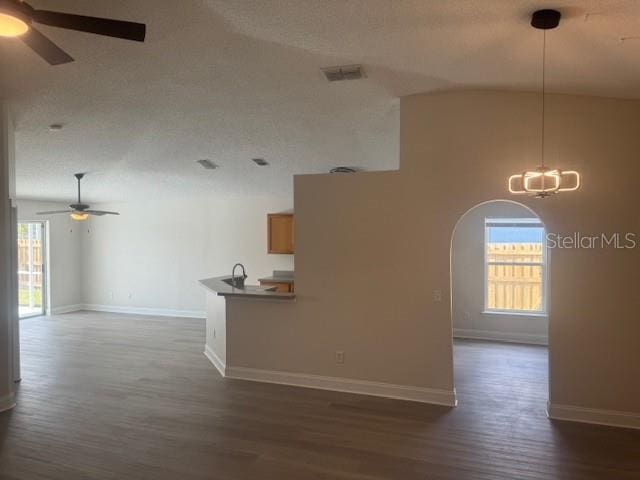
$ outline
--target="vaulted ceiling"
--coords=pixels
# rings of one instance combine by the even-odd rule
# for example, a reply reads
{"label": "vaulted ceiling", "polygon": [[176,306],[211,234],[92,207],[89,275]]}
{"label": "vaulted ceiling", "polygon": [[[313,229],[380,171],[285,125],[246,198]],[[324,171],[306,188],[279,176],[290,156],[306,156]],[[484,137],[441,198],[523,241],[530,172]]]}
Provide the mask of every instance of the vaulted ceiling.
{"label": "vaulted ceiling", "polygon": [[[564,13],[561,28],[548,34],[548,83],[553,92],[640,98],[640,1],[559,0],[555,3],[521,0],[126,0],[30,0],[34,7],[148,23],[147,43],[142,44],[45,27],[40,29],[75,58],[77,62],[51,68],[18,40],[0,39],[0,93],[8,99],[16,118],[17,184],[21,198],[72,199],[75,171],[89,172],[85,185],[87,201],[118,201],[158,195],[179,196],[215,193],[234,195],[291,194],[293,174],[323,172],[341,164],[371,170],[398,168],[399,96],[421,92],[468,88],[535,90],[540,86],[541,35],[529,26],[529,13],[540,7],[557,7]],[[329,84],[320,73],[321,66],[362,63],[368,78]],[[206,172],[195,161],[207,157],[221,168]],[[249,160],[258,157],[271,162],[269,167],[259,168]],[[64,123],[63,131],[49,132],[49,124]]]}

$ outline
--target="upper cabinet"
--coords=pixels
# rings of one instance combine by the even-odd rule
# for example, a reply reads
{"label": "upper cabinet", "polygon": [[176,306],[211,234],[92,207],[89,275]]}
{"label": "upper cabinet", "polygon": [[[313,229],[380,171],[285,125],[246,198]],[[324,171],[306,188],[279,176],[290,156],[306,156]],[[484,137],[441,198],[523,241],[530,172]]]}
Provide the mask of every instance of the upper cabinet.
{"label": "upper cabinet", "polygon": [[294,254],[294,214],[268,214],[268,253],[273,254]]}

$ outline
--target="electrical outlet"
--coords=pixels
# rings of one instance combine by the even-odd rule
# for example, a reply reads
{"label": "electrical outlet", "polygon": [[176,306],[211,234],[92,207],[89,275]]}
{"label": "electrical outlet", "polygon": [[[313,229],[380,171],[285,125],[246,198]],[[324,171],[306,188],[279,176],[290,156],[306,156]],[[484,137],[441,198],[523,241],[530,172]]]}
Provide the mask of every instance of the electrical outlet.
{"label": "electrical outlet", "polygon": [[133,293],[129,292],[128,297],[129,300],[133,299],[132,298],[132,294]]}
{"label": "electrical outlet", "polygon": [[336,363],[339,364],[344,364],[344,352],[342,351],[336,351],[335,357],[336,359]]}
{"label": "electrical outlet", "polygon": [[111,291],[109,293],[110,300],[112,300],[113,302],[114,298],[114,293],[115,292]]}
{"label": "electrical outlet", "polygon": [[442,302],[443,297],[442,292],[441,290],[434,290],[433,293],[433,300],[436,302]]}

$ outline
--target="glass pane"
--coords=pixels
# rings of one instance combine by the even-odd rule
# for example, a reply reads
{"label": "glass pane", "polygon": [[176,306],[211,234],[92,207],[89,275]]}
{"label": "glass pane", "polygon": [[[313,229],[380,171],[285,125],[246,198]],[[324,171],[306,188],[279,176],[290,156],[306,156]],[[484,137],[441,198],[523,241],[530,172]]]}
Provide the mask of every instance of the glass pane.
{"label": "glass pane", "polygon": [[19,312],[21,317],[44,314],[43,293],[43,267],[44,261],[43,250],[44,246],[43,237],[43,225],[40,223],[20,223],[18,227],[18,280]]}
{"label": "glass pane", "polygon": [[543,253],[544,231],[543,227],[520,227],[493,226],[487,228],[487,262],[494,262],[525,263],[543,263]]}
{"label": "glass pane", "polygon": [[487,265],[487,295],[486,304],[488,309],[495,310],[542,311],[543,288],[542,275],[542,266],[516,265]]}

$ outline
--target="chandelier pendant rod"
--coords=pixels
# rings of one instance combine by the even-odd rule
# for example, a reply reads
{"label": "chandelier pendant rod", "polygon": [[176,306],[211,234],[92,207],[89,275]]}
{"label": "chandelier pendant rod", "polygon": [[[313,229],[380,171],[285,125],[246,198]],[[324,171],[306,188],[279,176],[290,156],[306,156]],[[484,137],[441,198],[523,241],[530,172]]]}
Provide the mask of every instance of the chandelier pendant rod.
{"label": "chandelier pendant rod", "polygon": [[546,102],[546,30],[543,30],[543,41],[542,64],[542,128],[541,143],[542,165],[544,168],[545,164],[545,118],[546,110],[545,112]]}

